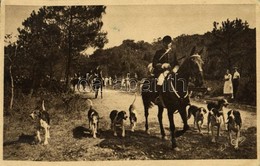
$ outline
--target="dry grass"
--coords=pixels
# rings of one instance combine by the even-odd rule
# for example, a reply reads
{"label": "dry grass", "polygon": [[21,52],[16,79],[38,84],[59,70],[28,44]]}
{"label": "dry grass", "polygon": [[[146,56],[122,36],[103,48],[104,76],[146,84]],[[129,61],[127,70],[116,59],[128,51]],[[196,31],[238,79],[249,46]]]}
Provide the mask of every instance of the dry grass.
{"label": "dry grass", "polygon": [[[203,131],[205,134],[201,135],[193,128],[182,136],[177,139],[181,152],[176,152],[171,149],[170,141],[161,141],[159,127],[157,120],[157,112],[155,107],[150,110],[149,122],[151,134],[149,135],[144,132],[144,115],[142,101],[139,95],[135,103],[138,111],[138,122],[137,129],[133,134],[129,129],[129,120],[126,121],[127,126],[126,137],[114,137],[110,127],[109,113],[113,109],[124,110],[128,112],[128,108],[133,99],[133,95],[123,92],[116,92],[107,90],[104,94],[104,99],[93,99],[94,107],[99,113],[102,118],[99,132],[97,139],[92,138],[88,128],[87,115],[88,104],[85,99],[93,96],[93,94],[76,95],[68,96],[53,96],[46,99],[46,107],[51,116],[51,125],[49,145],[45,146],[40,144],[35,144],[34,138],[35,130],[35,123],[28,116],[31,111],[39,102],[40,98],[33,98],[29,101],[24,99],[16,103],[16,112],[4,117],[4,145],[3,149],[4,153],[3,160],[22,160],[45,161],[74,161],[107,160],[144,160],[155,159],[153,160],[165,159],[256,159],[256,108],[249,111],[245,109],[241,110],[243,121],[242,135],[247,139],[240,145],[240,150],[236,150],[227,143],[227,132],[223,131],[218,143],[210,143],[210,136],[206,132],[205,125]],[[178,113],[175,117],[176,126],[179,130],[182,125]],[[167,133],[169,134],[167,117],[165,110],[164,115],[164,123]],[[194,104],[205,106],[201,103],[194,102]],[[193,120],[191,119],[189,122],[192,127]],[[21,109],[17,109],[18,105]]]}

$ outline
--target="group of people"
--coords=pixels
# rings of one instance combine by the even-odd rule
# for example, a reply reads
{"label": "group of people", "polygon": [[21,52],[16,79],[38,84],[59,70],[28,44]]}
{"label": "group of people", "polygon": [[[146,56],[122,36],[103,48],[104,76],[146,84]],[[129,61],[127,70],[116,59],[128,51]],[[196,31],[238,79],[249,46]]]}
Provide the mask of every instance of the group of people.
{"label": "group of people", "polygon": [[234,67],[234,71],[233,75],[231,74],[229,69],[227,69],[225,74],[224,77],[224,86],[223,91],[224,97],[226,97],[228,99],[236,99],[237,95],[236,97],[237,93],[239,84],[240,77],[240,73],[238,71],[237,67]]}

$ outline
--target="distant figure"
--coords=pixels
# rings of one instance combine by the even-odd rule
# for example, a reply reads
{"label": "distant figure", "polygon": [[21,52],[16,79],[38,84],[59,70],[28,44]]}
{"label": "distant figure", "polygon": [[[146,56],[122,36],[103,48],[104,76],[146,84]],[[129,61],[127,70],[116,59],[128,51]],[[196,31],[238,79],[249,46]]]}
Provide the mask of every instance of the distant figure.
{"label": "distant figure", "polygon": [[123,75],[121,82],[121,88],[122,90],[125,86],[125,79]]}
{"label": "distant figure", "polygon": [[104,86],[107,86],[109,81],[108,77],[106,76],[104,80]]}
{"label": "distant figure", "polygon": [[224,82],[225,80],[224,84],[223,93],[225,98],[233,98],[233,92],[232,79],[232,75],[231,75],[229,70],[227,68],[226,73],[224,76]]}
{"label": "distant figure", "polygon": [[126,87],[126,91],[130,90],[130,73],[127,73],[126,80],[125,78]]}
{"label": "distant figure", "polygon": [[117,82],[117,75],[114,75],[113,83],[116,84]]}
{"label": "distant figure", "polygon": [[233,83],[233,95],[235,99],[236,97],[236,96],[238,89],[240,77],[240,73],[237,71],[237,67],[234,67],[234,71],[232,83]]}
{"label": "distant figure", "polygon": [[108,83],[109,81],[109,86],[112,86],[112,77],[110,75],[109,79]]}

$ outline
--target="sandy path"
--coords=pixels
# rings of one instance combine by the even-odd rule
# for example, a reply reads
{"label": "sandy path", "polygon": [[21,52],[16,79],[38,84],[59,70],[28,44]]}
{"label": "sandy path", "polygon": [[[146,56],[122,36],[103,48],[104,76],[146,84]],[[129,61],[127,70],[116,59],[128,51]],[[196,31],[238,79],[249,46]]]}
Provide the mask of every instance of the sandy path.
{"label": "sandy path", "polygon": [[[104,119],[102,120],[107,122],[104,127],[109,127],[108,123],[110,123],[109,120],[109,114],[112,110],[116,109],[117,110],[123,110],[127,112],[128,114],[128,109],[131,103],[133,102],[134,98],[134,94],[123,91],[117,90],[105,89],[103,93],[103,99],[100,98],[100,95],[97,99],[93,99],[94,109],[95,107],[103,118]],[[256,111],[251,110],[236,108],[233,106],[230,108],[224,108],[224,113],[226,114],[231,108],[234,109],[239,110],[241,114],[243,124],[242,128],[245,129],[257,125],[256,118],[257,120]],[[144,110],[141,95],[137,95],[137,97],[135,103],[136,108],[138,113],[138,122],[137,129],[141,129],[144,130],[144,121],[145,123]],[[156,125],[157,123],[157,130],[159,133],[159,126],[157,118],[157,106],[153,106],[149,111],[149,123],[153,123]],[[179,114],[175,114],[174,117],[176,127],[182,127],[182,122],[180,117]],[[163,115],[164,119],[163,118],[164,127],[168,129],[168,121],[166,108]],[[206,104],[201,102],[199,102],[192,100],[191,103],[198,106],[205,107],[206,109]],[[192,127],[193,125],[193,118],[191,118],[188,122]],[[87,96],[93,98],[95,94],[89,94],[88,92]],[[206,120],[204,123],[204,127],[206,127]],[[129,121],[127,121],[127,124],[129,124]]]}

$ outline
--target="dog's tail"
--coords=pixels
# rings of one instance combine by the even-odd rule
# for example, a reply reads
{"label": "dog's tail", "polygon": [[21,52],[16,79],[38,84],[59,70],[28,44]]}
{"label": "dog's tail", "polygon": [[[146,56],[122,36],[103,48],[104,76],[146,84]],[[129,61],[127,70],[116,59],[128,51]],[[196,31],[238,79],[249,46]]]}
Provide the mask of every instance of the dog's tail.
{"label": "dog's tail", "polygon": [[44,99],[42,102],[42,110],[45,111],[46,111],[44,104]]}
{"label": "dog's tail", "polygon": [[136,96],[137,94],[135,92],[135,97],[132,103],[132,106],[136,100]]}
{"label": "dog's tail", "polygon": [[88,99],[86,100],[90,102],[90,108],[88,109],[92,109],[93,105],[93,104],[92,100]]}

